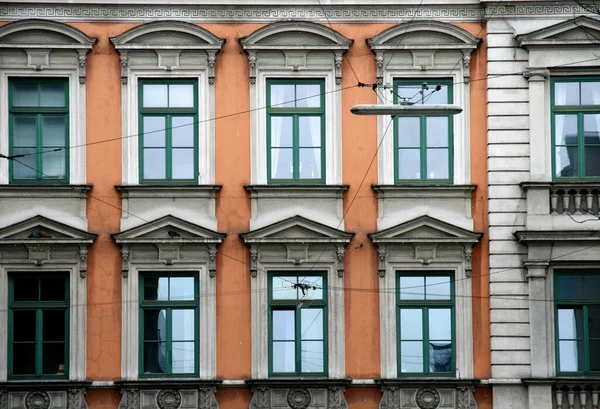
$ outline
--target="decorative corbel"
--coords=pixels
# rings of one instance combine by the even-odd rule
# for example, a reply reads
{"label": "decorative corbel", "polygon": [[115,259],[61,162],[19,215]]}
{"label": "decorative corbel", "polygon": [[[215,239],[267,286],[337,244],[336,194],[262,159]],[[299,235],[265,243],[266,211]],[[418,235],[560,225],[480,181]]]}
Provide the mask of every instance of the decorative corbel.
{"label": "decorative corbel", "polygon": [[86,63],[87,59],[86,54],[87,50],[81,50],[83,51],[79,51],[78,60],[78,65],[79,83],[81,84],[85,84],[86,82]]}
{"label": "decorative corbel", "polygon": [[79,264],[80,276],[82,279],[86,278],[87,274],[87,260],[88,250],[86,246],[80,246],[79,253]]}
{"label": "decorative corbel", "polygon": [[457,396],[456,401],[457,399],[456,409],[477,409],[477,404],[474,398],[473,393],[473,387],[459,386],[457,389]]}
{"label": "decorative corbel", "polygon": [[400,402],[401,394],[399,388],[395,386],[389,386],[385,385],[381,387],[383,395],[379,407],[381,409],[395,409],[400,407]]}
{"label": "decorative corbel", "polygon": [[198,409],[219,409],[218,403],[215,397],[216,389],[215,387],[208,387],[206,388],[200,388],[198,391]]}
{"label": "decorative corbel", "polygon": [[251,273],[251,277],[255,278],[257,277],[257,273],[258,267],[257,269],[258,252],[258,248],[255,246],[251,246],[250,252],[251,260],[251,267],[250,271]]}
{"label": "decorative corbel", "polygon": [[548,69],[542,68],[527,68],[524,72],[523,70],[523,75],[529,82],[538,81],[544,81],[548,78],[550,74]]}
{"label": "decorative corbel", "polygon": [[470,70],[471,56],[470,52],[468,53],[464,53],[463,55],[464,75],[464,83],[467,84],[470,82]]}
{"label": "decorative corbel", "polygon": [[139,390],[136,388],[123,388],[121,391],[122,397],[120,402],[117,409],[139,409],[140,403]]}
{"label": "decorative corbel", "polygon": [[471,247],[467,246],[465,246],[463,256],[465,263],[465,271],[466,277],[471,277],[472,275],[472,253],[473,251]]}
{"label": "decorative corbel", "polygon": [[6,390],[4,389],[0,389],[0,409],[7,409],[8,407],[8,394]]}
{"label": "decorative corbel", "polygon": [[348,405],[344,395],[345,388],[340,386],[330,386],[328,389],[328,400],[327,409],[347,409]]}
{"label": "decorative corbel", "polygon": [[129,59],[125,51],[121,51],[120,59],[121,69],[121,83],[125,86],[128,82],[128,67]]}
{"label": "decorative corbel", "polygon": [[216,246],[212,245],[208,245],[209,263],[209,274],[210,278],[214,278],[216,275],[216,260],[217,250]]}
{"label": "decorative corbel", "polygon": [[253,395],[249,407],[251,409],[271,409],[270,393],[270,389],[264,386],[260,386],[252,389],[252,393]]}
{"label": "decorative corbel", "polygon": [[255,84],[256,82],[256,69],[257,57],[255,52],[250,52],[248,56],[249,66],[249,76],[250,84]]}
{"label": "decorative corbel", "polygon": [[381,278],[385,277],[386,271],[386,265],[387,251],[386,246],[382,245],[380,245],[378,249],[378,258],[379,256],[378,271],[379,275]]}
{"label": "decorative corbel", "polygon": [[214,68],[216,60],[216,51],[207,51],[208,55],[208,80],[209,84],[214,85],[215,81],[215,72]]}
{"label": "decorative corbel", "polygon": [[343,278],[344,276],[344,265],[345,249],[343,245],[337,245],[336,252],[337,263],[336,264],[337,270],[337,274],[339,278]]}
{"label": "decorative corbel", "polygon": [[129,269],[130,251],[128,247],[122,247],[121,251],[122,259],[122,277],[124,278],[128,278]]}
{"label": "decorative corbel", "polygon": [[342,68],[343,56],[342,52],[335,52],[334,60],[335,68],[336,85],[341,85],[342,83]]}
{"label": "decorative corbel", "polygon": [[384,53],[382,52],[376,52],[376,56],[377,76],[377,82],[378,86],[383,84],[384,58]]}
{"label": "decorative corbel", "polygon": [[67,394],[67,409],[87,409],[88,407],[84,397],[85,393],[85,389],[68,389]]}

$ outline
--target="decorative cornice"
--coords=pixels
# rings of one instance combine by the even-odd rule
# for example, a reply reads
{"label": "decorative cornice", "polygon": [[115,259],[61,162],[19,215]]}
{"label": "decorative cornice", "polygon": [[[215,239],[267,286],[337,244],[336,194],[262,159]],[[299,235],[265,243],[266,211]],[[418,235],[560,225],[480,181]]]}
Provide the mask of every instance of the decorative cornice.
{"label": "decorative cornice", "polygon": [[557,1],[540,3],[528,2],[524,4],[520,4],[517,2],[500,2],[496,0],[493,1],[503,4],[489,4],[493,2],[486,0],[482,0],[485,10],[485,15],[487,19],[500,18],[528,18],[545,19],[571,18],[575,15],[593,15],[573,1],[570,5],[567,1],[555,2]]}

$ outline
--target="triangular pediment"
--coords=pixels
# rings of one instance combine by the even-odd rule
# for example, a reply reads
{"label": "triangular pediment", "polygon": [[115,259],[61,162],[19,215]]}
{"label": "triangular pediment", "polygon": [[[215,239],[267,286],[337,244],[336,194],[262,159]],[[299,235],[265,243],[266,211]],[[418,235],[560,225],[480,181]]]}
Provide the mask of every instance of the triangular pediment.
{"label": "triangular pediment", "polygon": [[5,47],[27,47],[44,46],[50,48],[54,45],[64,48],[81,49],[90,49],[96,40],[88,36],[79,30],[66,24],[48,20],[28,19],[10,23],[0,27],[0,46]]}
{"label": "triangular pediment", "polygon": [[255,243],[291,243],[295,242],[310,243],[348,243],[352,237],[354,233],[345,232],[305,218],[301,216],[295,216],[272,224],[240,235],[246,244]]}
{"label": "triangular pediment", "polygon": [[481,233],[476,233],[428,216],[422,216],[415,219],[369,235],[375,243],[425,243],[429,242],[436,243],[477,243],[481,237]]}
{"label": "triangular pediment", "polygon": [[51,244],[64,244],[69,243],[86,244],[91,244],[98,235],[87,232],[47,218],[39,215],[0,229],[0,244],[44,242]]}
{"label": "triangular pediment", "polygon": [[588,46],[597,44],[600,34],[600,20],[584,16],[581,16],[570,20],[525,34],[519,35],[515,38],[522,47],[541,46],[568,46],[581,45]]}
{"label": "triangular pediment", "polygon": [[331,28],[317,23],[302,21],[288,21],[282,22],[272,23],[257,30],[251,34],[239,40],[244,49],[248,50],[257,49],[281,49],[300,48],[309,50],[312,49],[320,49],[347,50],[350,45],[353,41]]}
{"label": "triangular pediment", "polygon": [[138,243],[142,244],[153,243],[220,243],[226,235],[181,219],[170,215],[146,223],[114,235],[112,236],[118,244],[132,243]]}
{"label": "triangular pediment", "polygon": [[161,21],[143,24],[135,27],[121,34],[110,39],[117,49],[142,49],[168,47],[172,48],[201,49],[209,49],[216,50],[220,49],[225,40],[213,34],[209,31],[197,25],[185,22],[177,21]]}

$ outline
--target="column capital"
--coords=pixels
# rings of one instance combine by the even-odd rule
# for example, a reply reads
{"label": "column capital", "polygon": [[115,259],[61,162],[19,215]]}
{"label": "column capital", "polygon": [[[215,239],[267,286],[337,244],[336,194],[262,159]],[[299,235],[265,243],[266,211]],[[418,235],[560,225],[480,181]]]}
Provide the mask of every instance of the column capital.
{"label": "column capital", "polygon": [[522,264],[527,270],[527,278],[531,279],[534,278],[547,278],[547,270],[549,265],[549,261],[537,261],[533,260],[531,261],[526,261]]}
{"label": "column capital", "polygon": [[523,71],[523,75],[529,82],[536,81],[545,81],[550,75],[550,73],[548,69],[542,68],[527,68],[527,69]]}

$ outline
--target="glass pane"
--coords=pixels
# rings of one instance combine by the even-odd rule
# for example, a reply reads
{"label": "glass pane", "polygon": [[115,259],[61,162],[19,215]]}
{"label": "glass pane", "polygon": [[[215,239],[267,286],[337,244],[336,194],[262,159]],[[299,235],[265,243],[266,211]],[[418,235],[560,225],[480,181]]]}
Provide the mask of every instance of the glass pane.
{"label": "glass pane", "polygon": [[166,310],[143,310],[144,332],[144,340],[149,341],[165,341],[167,337],[167,314]]}
{"label": "glass pane", "polygon": [[566,82],[562,83],[555,83],[555,87],[554,104],[558,106],[563,105],[579,105],[579,82]]}
{"label": "glass pane", "polygon": [[581,88],[581,105],[600,105],[600,82],[583,82]]}
{"label": "glass pane", "polygon": [[303,309],[299,310],[301,314],[301,340],[319,340],[323,339],[323,309],[318,309],[313,308],[311,309]]}
{"label": "glass pane", "polygon": [[172,341],[195,341],[195,314],[193,309],[184,310],[174,309],[172,312]]}
{"label": "glass pane", "polygon": [[577,146],[571,146],[569,147],[556,147],[555,149],[556,177],[574,177],[578,176],[577,150]]}
{"label": "glass pane", "polygon": [[164,277],[150,276],[146,276],[144,279],[144,300],[168,300],[168,278]]}
{"label": "glass pane", "polygon": [[37,147],[37,139],[36,116],[13,116],[12,142],[14,147]]}
{"label": "glass pane", "polygon": [[400,340],[423,340],[422,314],[422,309],[400,309]]}
{"label": "glass pane", "polygon": [[320,85],[316,84],[311,85],[307,84],[303,84],[301,85],[296,85],[296,106],[300,108],[308,107],[313,108],[317,107],[321,107],[321,89]]}
{"label": "glass pane", "polygon": [[14,148],[12,152],[16,155],[26,155],[28,156],[21,157],[16,160],[11,162],[13,166],[13,179],[34,179],[38,178],[37,165],[37,161],[36,148]]}
{"label": "glass pane", "polygon": [[600,114],[585,114],[584,117],[584,141],[585,145],[594,144],[596,145],[600,143],[599,131],[600,127]]}
{"label": "glass pane", "polygon": [[41,83],[40,86],[40,107],[66,107],[65,94],[65,83]]}
{"label": "glass pane", "polygon": [[272,148],[270,154],[271,152],[271,178],[276,179],[293,179],[293,149],[289,148]]}
{"label": "glass pane", "polygon": [[421,92],[422,88],[421,85],[415,85],[404,85],[398,86],[397,91],[400,101],[406,100],[412,102],[417,103],[421,103]]}
{"label": "glass pane", "polygon": [[452,345],[450,341],[442,341],[438,342],[429,342],[429,364],[431,372],[452,372],[451,364],[452,362]]}
{"label": "glass pane", "polygon": [[447,300],[451,299],[451,284],[450,277],[443,277],[431,276],[426,278],[426,299],[431,300]]}
{"label": "glass pane", "polygon": [[167,89],[167,85],[159,84],[143,84],[143,106],[147,108],[160,107],[167,107],[167,97],[168,93]]}
{"label": "glass pane", "polygon": [[273,342],[273,354],[272,358],[273,366],[273,372],[277,373],[290,372],[295,372],[295,343],[292,341],[285,342]]}
{"label": "glass pane", "polygon": [[284,299],[291,300],[296,300],[298,290],[292,287],[296,283],[297,277],[281,277],[273,276],[272,279],[272,299],[280,300]]}
{"label": "glass pane", "polygon": [[271,116],[271,147],[293,147],[293,118],[289,117]]}
{"label": "glass pane", "polygon": [[12,352],[13,352],[13,375],[30,375],[35,374],[35,344],[31,343],[32,344],[14,344]]}
{"label": "glass pane", "polygon": [[193,117],[172,117],[171,121],[172,125],[172,147],[194,147],[194,138],[195,122]]}
{"label": "glass pane", "polygon": [[581,275],[573,274],[560,274],[557,276],[556,289],[557,298],[564,299],[576,299],[582,297],[583,288],[583,278]]}
{"label": "glass pane", "polygon": [[320,373],[324,372],[324,364],[323,341],[303,341],[301,344],[301,364],[302,372],[309,372]]}
{"label": "glass pane", "polygon": [[447,149],[427,149],[427,179],[449,179],[449,157],[448,159],[449,154]]}
{"label": "glass pane", "polygon": [[427,147],[448,147],[448,143],[449,117],[426,117],[427,139]]}
{"label": "glass pane", "polygon": [[46,301],[62,301],[66,300],[66,295],[65,278],[59,277],[53,277],[51,278],[41,278],[41,300]]}
{"label": "glass pane", "polygon": [[65,331],[66,315],[64,310],[46,310],[42,312],[43,318],[43,324],[42,322],[43,330],[43,341],[65,341]]}
{"label": "glass pane", "polygon": [[192,277],[170,277],[170,300],[181,301],[185,300],[188,301],[193,301],[195,294],[195,279]]}
{"label": "glass pane", "polygon": [[577,115],[554,115],[555,121],[555,145],[577,145],[577,137],[578,133],[577,126]]}
{"label": "glass pane", "polygon": [[398,147],[420,147],[420,118],[416,117],[397,117],[398,135]]}
{"label": "glass pane", "polygon": [[398,154],[398,179],[418,179],[421,177],[420,170],[420,149],[399,149]]}
{"label": "glass pane", "polygon": [[584,370],[583,359],[583,345],[581,341],[559,341],[559,370],[563,372],[571,372],[582,371]]}
{"label": "glass pane", "polygon": [[19,82],[14,84],[13,91],[14,91],[13,100],[13,106],[18,107],[38,107],[38,83],[23,83]]}
{"label": "glass pane", "polygon": [[292,108],[295,106],[294,101],[294,85],[274,84],[270,86],[271,107],[276,108]]}
{"label": "glass pane", "polygon": [[172,373],[176,373],[180,374],[185,373],[195,373],[195,346],[194,342],[173,342],[172,347],[173,348],[172,355]]}
{"label": "glass pane", "polygon": [[65,344],[62,342],[58,343],[44,343],[42,346],[42,368],[43,374],[57,374],[64,375],[65,363]]}
{"label": "glass pane", "polygon": [[[310,288],[306,291],[307,295],[316,300],[320,300],[323,299],[323,278],[320,276],[317,277],[313,276],[301,276],[297,278],[299,283],[307,284]],[[303,296],[300,290],[299,292],[299,296]],[[311,287],[316,287],[314,289]]]}
{"label": "glass pane", "polygon": [[47,178],[56,178],[60,179],[66,177],[66,152],[63,150],[55,152],[47,152],[42,154],[43,171],[42,177]]}
{"label": "glass pane", "polygon": [[[595,338],[600,339],[600,307],[588,307],[587,311],[588,315],[588,338]],[[596,287],[596,292],[598,289]]]}
{"label": "glass pane", "polygon": [[582,290],[584,298],[589,299],[598,299],[598,290],[600,287],[600,274],[582,274],[583,281]]}
{"label": "glass pane", "polygon": [[21,278],[13,278],[13,297],[14,301],[35,301],[39,300],[38,282],[38,278],[32,277],[25,277]]}
{"label": "glass pane", "polygon": [[431,308],[429,311],[429,338],[431,341],[448,340],[452,339],[452,334],[451,330],[452,326],[451,317],[451,310],[447,309]]}
{"label": "glass pane", "polygon": [[185,107],[190,108],[194,108],[194,88],[192,84],[182,84],[180,85],[169,85],[169,107],[176,108]]}
{"label": "glass pane", "polygon": [[143,124],[144,130],[143,141],[144,147],[165,147],[166,145],[165,131],[166,125],[166,121],[165,117],[147,116],[143,118]]}
{"label": "glass pane", "polygon": [[585,149],[585,177],[591,177],[600,176],[600,146],[586,146]]}
{"label": "glass pane", "polygon": [[407,276],[403,277],[400,277],[400,300],[425,300],[424,280],[424,276],[416,277]]}
{"label": "glass pane", "polygon": [[600,371],[600,340],[589,340],[589,367],[590,371]]}
{"label": "glass pane", "polygon": [[558,309],[558,333],[559,339],[582,339],[582,310],[578,309]]}
{"label": "glass pane", "polygon": [[144,366],[143,364],[145,374],[152,373],[166,373],[167,369],[167,362],[166,343],[162,342],[145,342],[144,345]]}
{"label": "glass pane", "polygon": [[13,342],[30,341],[36,341],[36,310],[17,310],[13,312]]}
{"label": "glass pane", "polygon": [[295,310],[272,310],[272,327],[272,337],[274,341],[280,341],[284,340],[286,341],[295,339]]}
{"label": "glass pane", "polygon": [[299,150],[300,170],[300,179],[317,179],[321,178],[321,148],[302,148]]}
{"label": "glass pane", "polygon": [[172,179],[194,179],[194,148],[187,148],[185,149],[172,149]]}
{"label": "glass pane", "polygon": [[421,341],[414,342],[410,342],[402,341],[400,344],[400,364],[402,373],[418,373],[423,372],[423,346]]}
{"label": "glass pane", "polygon": [[166,153],[165,149],[161,148],[158,149],[154,148],[144,149],[144,170],[143,175],[144,179],[165,179],[166,175]]}
{"label": "glass pane", "polygon": [[299,147],[321,147],[321,117],[299,117]]}
{"label": "glass pane", "polygon": [[66,118],[63,116],[42,116],[42,138],[44,147],[64,147],[66,140]]}
{"label": "glass pane", "polygon": [[448,104],[449,102],[448,89],[448,85],[441,85],[441,89],[438,91],[435,90],[438,84],[432,82],[428,84],[429,89],[424,91],[425,96],[424,101],[425,104]]}

